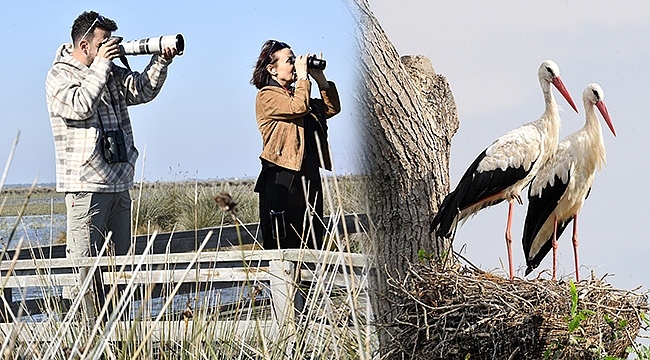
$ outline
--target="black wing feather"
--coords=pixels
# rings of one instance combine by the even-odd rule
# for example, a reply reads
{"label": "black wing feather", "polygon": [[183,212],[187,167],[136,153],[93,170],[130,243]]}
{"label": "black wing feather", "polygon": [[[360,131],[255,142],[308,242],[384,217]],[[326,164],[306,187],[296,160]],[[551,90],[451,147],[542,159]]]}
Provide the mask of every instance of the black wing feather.
{"label": "black wing feather", "polygon": [[[527,261],[527,268],[524,275],[527,275],[540,265],[541,262],[548,253],[552,248],[552,235],[543,245],[538,253],[531,259]],[[562,222],[558,223],[557,230],[556,229],[558,240],[563,232],[573,219],[571,216],[570,218]]]}
{"label": "black wing feather", "polygon": [[[568,184],[563,182],[558,175],[554,175],[554,186],[549,185],[542,190],[541,196],[531,196],[529,188],[528,203],[528,208],[525,220],[522,242],[527,261],[528,267],[525,274],[527,274],[539,265],[552,246],[552,234],[544,243],[537,254],[530,253],[533,242],[536,236],[549,217],[551,217],[561,198],[566,191]],[[571,219],[558,224],[557,233],[558,238],[568,223]],[[569,171],[568,177],[570,180],[571,174]]]}
{"label": "black wing feather", "polygon": [[[454,229],[452,229],[454,223],[463,219],[457,218],[461,211],[485,199],[501,192],[527,176],[533,165],[526,171],[522,165],[518,168],[511,168],[504,170],[498,169],[480,172],[477,170],[480,163],[486,156],[486,149],[478,156],[465,172],[455,190],[449,193],[445,198],[440,206],[438,211],[431,223],[430,232],[435,231],[437,238],[450,237]],[[505,199],[498,199],[498,200],[484,206],[493,205],[499,203]]]}

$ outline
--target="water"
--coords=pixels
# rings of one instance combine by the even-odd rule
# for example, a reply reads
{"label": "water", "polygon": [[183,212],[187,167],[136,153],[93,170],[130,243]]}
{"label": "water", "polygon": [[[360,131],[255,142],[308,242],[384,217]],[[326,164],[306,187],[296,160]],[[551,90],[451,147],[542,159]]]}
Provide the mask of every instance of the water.
{"label": "water", "polygon": [[[16,231],[10,241],[8,241],[12,228],[15,226],[18,216],[8,216],[0,217],[0,248],[5,247],[12,249],[16,247],[21,237],[24,239],[23,247],[32,246],[48,245],[54,243],[59,234],[65,232],[66,226],[66,218],[65,214],[51,215],[43,215],[23,216]],[[174,296],[169,312],[178,313],[184,310],[190,301],[192,308],[200,309],[205,307],[212,308],[220,305],[236,303],[241,299],[250,299],[250,290],[245,286],[206,291],[191,294],[183,294]],[[13,289],[13,300],[19,303],[22,299],[31,300],[62,296],[62,287],[30,287],[22,289]],[[156,317],[160,312],[164,303],[165,299],[157,298],[145,303],[141,301],[133,301],[130,305],[130,318],[135,319],[143,312]],[[258,300],[270,297],[270,290],[266,288],[254,298]],[[47,319],[47,315],[34,315],[27,321],[43,321]]]}
{"label": "water", "polygon": [[[256,296],[251,294],[251,287],[246,286],[233,287],[192,293],[175,295],[166,312],[170,314],[179,314],[189,306],[195,311],[199,311],[203,309],[215,309],[221,306],[243,302],[245,304],[250,303],[252,295],[258,301],[266,299],[270,299],[270,289],[266,286],[262,286],[262,292],[256,292]],[[141,300],[133,301],[128,305],[128,318],[133,320],[145,317],[153,318],[159,315],[167,298],[154,298],[146,302]],[[62,287],[42,288],[30,287],[25,289],[13,289],[13,301],[20,302],[24,295],[24,300],[49,298],[51,296],[62,297]],[[48,319],[48,314],[35,314],[21,320],[29,322],[42,322]],[[50,314],[49,316],[59,316],[55,314]],[[137,294],[141,292],[136,290]]]}
{"label": "water", "polygon": [[23,216],[20,221],[13,236],[9,239],[12,230],[18,220],[18,216],[6,216],[0,217],[0,248],[6,247],[11,250],[16,247],[20,239],[23,238],[23,246],[36,246],[53,244],[61,233],[64,233],[66,228],[66,214],[57,214],[52,216],[48,215],[37,215]]}

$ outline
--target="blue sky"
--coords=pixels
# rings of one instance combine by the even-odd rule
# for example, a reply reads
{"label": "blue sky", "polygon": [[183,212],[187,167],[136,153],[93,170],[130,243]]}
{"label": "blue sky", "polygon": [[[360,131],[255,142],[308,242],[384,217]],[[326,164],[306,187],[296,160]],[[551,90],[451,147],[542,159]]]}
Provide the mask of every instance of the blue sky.
{"label": "blue sky", "polygon": [[[352,15],[343,0],[329,1],[251,1],[27,1],[7,0],[0,15],[0,31],[3,35],[5,54],[0,59],[0,75],[4,88],[0,101],[2,130],[0,134],[0,163],[4,164],[15,136],[20,131],[20,141],[7,180],[8,184],[31,183],[37,175],[41,184],[55,182],[53,143],[45,99],[44,81],[58,45],[70,41],[70,29],[75,18],[85,10],[94,10],[116,21],[119,28],[115,33],[127,40],[182,33],[186,41],[186,52],[171,64],[167,81],[161,93],[153,102],[130,108],[136,144],[141,154],[135,176],[146,181],[256,177],[260,168],[258,157],[261,149],[261,141],[254,117],[254,99],[257,90],[248,83],[263,41],[273,38],[288,42],[296,53],[322,53],[328,61],[326,76],[337,83],[342,99],[342,113],[330,120],[330,137],[337,174],[355,172],[357,155],[352,94],[355,78],[355,26]],[[143,70],[150,56],[129,57],[133,70]]]}
{"label": "blue sky", "polygon": [[[248,83],[261,44],[270,37],[289,42],[297,53],[323,52],[328,61],[327,76],[339,85],[344,111],[330,121],[330,138],[338,174],[353,172],[360,155],[357,145],[353,94],[357,70],[353,17],[343,1],[164,1],[58,2],[5,0],[0,20],[5,54],[0,59],[0,74],[4,87],[0,102],[3,129],[0,133],[0,164],[5,160],[17,131],[22,136],[6,183],[29,183],[38,175],[41,183],[54,182],[54,154],[43,84],[57,47],[68,40],[73,19],[84,10],[95,10],[117,21],[120,28],[116,33],[128,39],[183,33],[187,44],[186,53],[174,61],[162,93],[153,102],[130,109],[137,143],[142,155],[135,176],[146,181],[243,177],[255,177],[259,170],[260,137],[255,124],[253,106],[256,89]],[[650,128],[648,117],[650,70],[650,4],[641,0],[627,1],[624,6],[606,0],[546,1],[523,2],[512,0],[486,3],[482,1],[370,0],[371,7],[400,54],[424,54],[431,59],[435,70],[448,78],[457,103],[461,126],[452,143],[451,178],[453,186],[476,155],[506,131],[538,118],[544,107],[535,70],[544,59],[554,59],[560,67],[562,78],[580,109],[580,114],[564,111],[562,137],[580,128],[585,120],[579,96],[589,82],[601,84],[618,137],[604,131],[608,162],[597,178],[580,218],[580,251],[583,276],[613,274],[609,281],[619,287],[650,286],[650,274],[647,270],[650,223],[648,172]],[[483,268],[500,270],[505,259],[504,232],[507,207],[503,204],[480,212],[457,231],[456,248],[466,245],[465,256]],[[526,206],[516,206],[513,230],[517,275],[522,276],[525,268],[520,240]],[[560,240],[560,272],[569,275],[574,270],[568,234]],[[143,69],[148,57],[130,57],[132,68]],[[550,269],[550,256],[538,269]]]}
{"label": "blue sky", "polygon": [[[638,0],[621,3],[603,0],[485,1],[370,0],[371,7],[388,36],[400,54],[421,54],[430,58],[436,72],[445,75],[451,86],[459,111],[460,129],[452,141],[450,177],[454,188],[467,167],[482,150],[506,132],[539,117],[543,111],[543,101],[536,71],[542,61],[553,58],[559,66],[563,80],[581,112],[577,115],[554,89],[555,98],[563,109],[561,138],[581,128],[585,121],[581,98],[582,91],[591,82],[599,83],[604,90],[604,98],[617,132],[615,139],[604,125],[603,136],[607,153],[607,164],[596,177],[591,193],[579,217],[581,275],[586,278],[592,270],[598,278],[610,273],[608,280],[613,285],[630,289],[640,285],[647,291],[650,286],[648,263],[650,236],[649,178],[650,150],[649,96],[650,72],[650,3]],[[456,232],[455,250],[465,245],[464,255],[484,269],[500,271],[507,266],[504,235],[508,205],[501,204],[480,212]],[[521,245],[521,237],[527,202],[516,207],[513,223],[514,259],[517,276],[524,276],[525,262]],[[559,241],[559,272],[569,277],[574,271],[569,229]],[[538,270],[551,269],[550,253]],[[538,276],[536,270],[530,277]]]}

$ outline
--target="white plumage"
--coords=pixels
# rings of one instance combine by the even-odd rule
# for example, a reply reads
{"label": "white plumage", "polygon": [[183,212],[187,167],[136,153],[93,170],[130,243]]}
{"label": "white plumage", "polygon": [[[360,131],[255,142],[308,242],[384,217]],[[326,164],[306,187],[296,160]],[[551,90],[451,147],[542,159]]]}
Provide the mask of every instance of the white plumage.
{"label": "white plumage", "polygon": [[516,168],[523,166],[525,171],[529,171],[532,165],[539,157],[543,150],[544,145],[542,129],[536,126],[541,119],[535,122],[527,124],[519,128],[510,131],[496,141],[486,149],[486,156],[479,164],[477,170],[480,172],[497,169],[506,170],[511,167]]}
{"label": "white plumage", "polygon": [[551,59],[542,63],[537,72],[545,103],[545,111],[538,120],[528,123],[507,133],[494,142],[478,156],[466,171],[455,190],[446,196],[431,224],[431,231],[435,233],[437,238],[452,237],[458,222],[467,218],[484,208],[501,202],[505,200],[509,201],[508,226],[506,230],[506,237],[511,278],[513,275],[511,249],[510,223],[511,223],[514,199],[521,203],[520,193],[530,182],[540,167],[556,151],[560,127],[560,119],[557,105],[551,90],[552,83],[576,111],[576,107],[570,95],[566,89],[559,75],[559,67]]}
{"label": "white plumage", "polygon": [[[524,231],[523,242],[528,266],[526,274],[535,269],[551,248],[557,249],[553,244],[553,238],[558,237],[571,220],[574,220],[574,247],[576,267],[576,278],[579,278],[577,259],[577,231],[575,222],[594,181],[595,173],[602,168],[606,159],[605,150],[601,127],[595,109],[598,108],[613,134],[616,134],[603,99],[604,94],[602,88],[597,84],[590,84],[583,92],[583,100],[586,116],[585,126],[566,137],[558,146],[555,154],[538,172],[529,189],[529,204]],[[554,278],[555,276],[555,255],[554,257]]]}

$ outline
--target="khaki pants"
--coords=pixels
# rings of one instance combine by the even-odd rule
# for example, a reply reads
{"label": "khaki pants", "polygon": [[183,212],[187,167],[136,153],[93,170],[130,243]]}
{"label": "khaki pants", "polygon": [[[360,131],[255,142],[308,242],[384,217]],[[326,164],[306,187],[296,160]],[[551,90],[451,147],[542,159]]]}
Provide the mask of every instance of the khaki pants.
{"label": "khaki pants", "polygon": [[[112,231],[111,242],[114,248],[110,252],[116,255],[126,255],[131,244],[131,199],[128,191],[115,193],[98,193],[82,192],[66,193],[65,199],[67,211],[66,254],[69,259],[76,259],[82,257],[95,256],[102,246],[109,231]],[[74,298],[79,290],[66,287],[63,294],[64,298]],[[88,269],[80,269],[80,280],[82,283],[87,274]]]}

